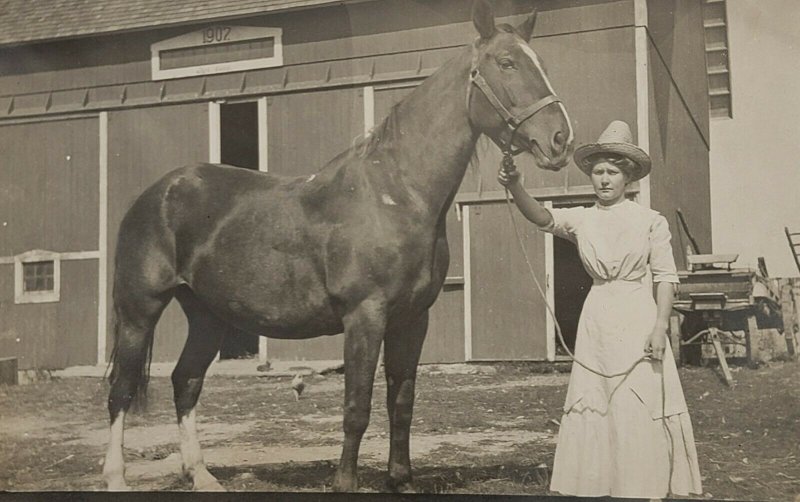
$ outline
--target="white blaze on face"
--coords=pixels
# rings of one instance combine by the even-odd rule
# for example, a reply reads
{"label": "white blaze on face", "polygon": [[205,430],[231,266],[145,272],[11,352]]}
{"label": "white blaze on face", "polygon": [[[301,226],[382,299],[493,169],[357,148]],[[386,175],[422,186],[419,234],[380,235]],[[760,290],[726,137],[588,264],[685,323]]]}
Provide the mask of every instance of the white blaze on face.
{"label": "white blaze on face", "polygon": [[[555,96],[556,94],[550,83],[548,78],[543,69],[540,59],[534,50],[528,45],[524,43],[519,43],[520,47],[523,51],[531,60],[536,68],[539,72],[549,92]],[[560,107],[569,128],[567,144],[571,143],[574,139],[574,132],[568,114],[562,102],[557,102],[558,106]]]}

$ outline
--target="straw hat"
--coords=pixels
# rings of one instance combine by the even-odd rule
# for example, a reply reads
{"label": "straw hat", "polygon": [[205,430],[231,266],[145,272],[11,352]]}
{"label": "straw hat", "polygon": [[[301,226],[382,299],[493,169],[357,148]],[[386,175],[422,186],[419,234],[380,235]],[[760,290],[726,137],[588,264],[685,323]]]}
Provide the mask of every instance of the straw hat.
{"label": "straw hat", "polygon": [[647,153],[633,143],[632,135],[629,125],[625,122],[617,120],[611,122],[595,143],[583,145],[575,151],[573,157],[576,164],[585,174],[590,175],[594,164],[587,159],[597,153],[611,153],[620,155],[627,158],[633,162],[634,166],[633,170],[630,174],[630,181],[636,181],[648,175],[651,168],[651,161]]}

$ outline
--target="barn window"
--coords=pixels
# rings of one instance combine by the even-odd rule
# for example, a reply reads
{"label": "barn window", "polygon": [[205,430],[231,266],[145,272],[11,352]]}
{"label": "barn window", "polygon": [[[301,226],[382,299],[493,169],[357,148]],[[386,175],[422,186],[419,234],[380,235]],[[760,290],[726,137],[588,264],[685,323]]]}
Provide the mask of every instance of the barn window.
{"label": "barn window", "polygon": [[283,65],[281,36],[283,31],[278,28],[247,27],[228,25],[213,25],[167,40],[151,45],[151,59],[152,79],[158,80],[265,68]]}
{"label": "barn window", "polygon": [[54,260],[23,263],[23,292],[48,291],[54,290]]}
{"label": "barn window", "polygon": [[60,256],[56,253],[39,250],[33,250],[15,257],[15,303],[35,303],[56,302],[60,300]]}

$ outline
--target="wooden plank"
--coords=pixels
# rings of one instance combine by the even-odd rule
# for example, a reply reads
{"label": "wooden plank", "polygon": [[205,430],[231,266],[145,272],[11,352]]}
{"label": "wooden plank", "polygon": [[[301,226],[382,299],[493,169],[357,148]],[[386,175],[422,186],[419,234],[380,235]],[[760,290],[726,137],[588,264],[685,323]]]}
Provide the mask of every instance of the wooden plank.
{"label": "wooden plank", "polygon": [[455,362],[464,362],[464,342],[463,285],[445,286],[430,311],[429,328],[420,361],[426,363]]}
{"label": "wooden plank", "polygon": [[4,357],[0,359],[0,385],[18,385],[18,362],[16,357]]}
{"label": "wooden plank", "polygon": [[0,126],[0,182],[4,195],[0,199],[0,222],[3,234],[10,237],[0,239],[0,256],[10,256],[34,249],[44,249],[54,251],[88,251],[97,249],[98,233],[98,155],[99,126],[96,117],[78,119]]}
{"label": "wooden plank", "polygon": [[[547,356],[546,312],[543,299],[539,294],[529,274],[504,203],[470,208],[471,257],[473,345],[472,360],[544,360]],[[520,230],[526,250],[532,262],[538,281],[544,286],[545,280],[544,234],[532,225],[521,223]]]}
{"label": "wooden plank", "polygon": [[703,3],[683,0],[648,0],[648,33],[657,51],[659,64],[665,64],[670,76],[670,81],[675,83],[680,93],[682,106],[686,106],[700,134],[709,142],[710,134],[710,122],[708,112],[708,103],[705,46],[705,31],[703,27]]}
{"label": "wooden plank", "polygon": [[725,353],[717,336],[712,334],[711,338],[711,342],[715,350],[718,359],[726,382],[729,387],[733,387],[734,383],[732,375],[728,366]]}
{"label": "wooden plank", "polygon": [[[680,208],[701,250],[712,250],[711,235],[711,216],[709,162],[709,147],[683,103],[681,91],[674,84],[670,72],[654,46],[650,44],[648,59],[650,72],[649,83],[649,154],[653,164],[651,175],[651,207],[662,213],[670,224],[673,252],[678,268],[686,269],[685,251],[691,243],[676,221],[676,209]],[[691,64],[692,71],[698,72],[698,78],[706,79],[704,64]],[[676,48],[676,59],[681,52]],[[702,110],[707,110],[708,106],[704,105]],[[652,8],[652,0],[647,5]]]}
{"label": "wooden plank", "polygon": [[757,321],[755,314],[751,314],[747,316],[747,329],[745,333],[746,359],[748,362],[752,361],[752,341],[758,339],[758,335],[759,331]]}
{"label": "wooden plank", "polygon": [[714,264],[721,263],[730,264],[738,260],[739,254],[696,254],[688,256],[688,263],[691,265]]}
{"label": "wooden plank", "polygon": [[54,349],[60,359],[57,367],[61,368],[79,365],[91,365],[97,363],[97,335],[98,325],[96,303],[98,296],[98,260],[82,260],[78,261],[61,261],[61,300],[59,304],[55,325],[49,327],[56,342]]}
{"label": "wooden plank", "polygon": [[[268,113],[270,120],[268,135],[270,172],[285,175],[300,175],[317,173],[335,156],[348,148],[359,138],[363,136],[363,100],[358,89],[343,89],[308,92],[268,97]],[[314,138],[314,148],[301,147],[302,140],[298,138]]]}

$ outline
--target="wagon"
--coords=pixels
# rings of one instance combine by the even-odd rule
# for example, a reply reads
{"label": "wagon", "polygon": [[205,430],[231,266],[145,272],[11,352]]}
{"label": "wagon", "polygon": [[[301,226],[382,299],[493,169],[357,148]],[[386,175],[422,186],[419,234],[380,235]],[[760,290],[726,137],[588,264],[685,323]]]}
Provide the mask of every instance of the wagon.
{"label": "wagon", "polygon": [[726,362],[727,356],[738,356],[742,354],[748,363],[752,360],[751,342],[759,329],[783,329],[779,293],[775,291],[766,275],[765,267],[755,270],[748,268],[733,268],[732,264],[739,258],[737,254],[723,255],[690,255],[687,259],[688,270],[678,272],[680,281],[673,307],[675,312],[671,319],[672,343],[676,361],[684,362],[702,355],[702,351],[697,349],[705,345],[713,347],[728,384],[732,385],[732,378]]}

